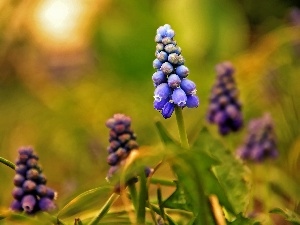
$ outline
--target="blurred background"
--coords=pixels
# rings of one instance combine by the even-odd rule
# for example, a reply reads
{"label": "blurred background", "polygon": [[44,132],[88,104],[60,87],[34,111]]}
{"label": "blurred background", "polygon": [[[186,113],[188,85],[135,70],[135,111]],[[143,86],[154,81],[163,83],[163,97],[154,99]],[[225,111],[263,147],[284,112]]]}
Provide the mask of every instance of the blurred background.
{"label": "blurred background", "polygon": [[[108,132],[104,122],[115,113],[124,113],[132,118],[132,127],[137,135],[139,145],[148,150],[147,146],[160,146],[160,141],[153,123],[155,119],[162,120],[174,137],[178,137],[175,117],[166,120],[152,107],[154,87],[151,80],[155,48],[154,36],[158,27],[167,23],[175,30],[177,43],[183,49],[182,53],[190,70],[190,79],[196,83],[201,105],[196,109],[187,109],[183,111],[189,136],[193,136],[195,128],[206,124],[205,119],[210,89],[215,79],[214,65],[227,59],[234,64],[236,71],[235,75],[239,90],[246,124],[252,118],[261,116],[268,111],[274,119],[280,154],[281,156],[272,163],[299,185],[300,140],[299,136],[300,122],[300,10],[300,2],[295,0],[266,0],[262,1],[250,0],[188,0],[182,1],[160,0],[130,0],[1,0],[0,5],[0,155],[12,161],[17,158],[17,149],[21,146],[32,145],[40,157],[40,162],[48,179],[48,185],[59,192],[58,206],[62,206],[73,197],[85,190],[106,184]],[[0,166],[0,204],[3,209],[11,203],[14,171],[4,166]],[[242,143],[246,130],[220,138],[215,127],[208,128],[233,151]]]}

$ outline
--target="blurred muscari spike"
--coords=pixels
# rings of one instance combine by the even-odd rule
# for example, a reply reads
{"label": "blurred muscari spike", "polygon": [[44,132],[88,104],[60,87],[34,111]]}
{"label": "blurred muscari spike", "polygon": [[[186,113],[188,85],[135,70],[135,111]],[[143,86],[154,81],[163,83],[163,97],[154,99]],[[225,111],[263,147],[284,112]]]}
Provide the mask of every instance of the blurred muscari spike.
{"label": "blurred muscari spike", "polygon": [[194,82],[188,79],[189,69],[184,64],[185,60],[181,54],[181,48],[176,43],[174,39],[175,33],[171,26],[166,24],[157,28],[157,33],[155,37],[155,41],[157,44],[155,54],[156,58],[153,62],[153,66],[156,71],[153,75],[152,78],[155,87],[154,96],[154,101],[153,105],[156,110],[160,111],[164,118],[170,118],[176,106],[183,108],[183,107],[194,108],[199,106],[199,99],[196,95],[196,86]]}
{"label": "blurred muscari spike", "polygon": [[241,112],[241,104],[238,99],[238,95],[239,93],[236,87],[236,84],[233,75],[234,69],[231,63],[226,61],[216,65],[216,72],[217,74],[215,83],[211,89],[210,102],[208,111],[207,115],[207,119],[210,123],[218,125],[219,132],[221,135],[225,135],[232,131],[237,131],[241,128],[243,124],[243,120]]}
{"label": "blurred muscari spike", "polygon": [[[109,136],[109,140],[110,144],[107,149],[108,153],[107,162],[111,166],[107,174],[106,180],[107,178],[108,182],[113,176],[117,172],[121,166],[125,164],[126,160],[130,154],[132,150],[137,150],[139,146],[136,141],[136,137],[135,133],[131,130],[131,118],[123,114],[115,114],[114,116],[106,121],[106,126],[110,129]],[[153,170],[147,167],[145,169],[145,175],[148,177]],[[134,184],[137,180],[136,178],[132,178],[126,183],[128,184],[134,182]],[[116,193],[119,189],[116,185]]]}
{"label": "blurred muscari spike", "polygon": [[28,214],[33,214],[40,211],[50,211],[55,209],[56,207],[53,201],[57,195],[53,190],[46,186],[46,179],[38,162],[39,159],[31,147],[22,147],[18,149],[19,156],[16,162],[16,167],[15,169],[16,173],[14,177],[14,184],[15,186],[12,192],[14,199],[10,207],[13,211],[17,211],[24,212]]}
{"label": "blurred muscari spike", "polygon": [[248,127],[248,134],[243,145],[237,149],[237,154],[241,159],[248,160],[256,162],[260,162],[268,158],[276,158],[278,155],[276,144],[276,140],[274,132],[274,127],[272,119],[269,113],[265,113],[263,117],[253,119],[249,122]]}

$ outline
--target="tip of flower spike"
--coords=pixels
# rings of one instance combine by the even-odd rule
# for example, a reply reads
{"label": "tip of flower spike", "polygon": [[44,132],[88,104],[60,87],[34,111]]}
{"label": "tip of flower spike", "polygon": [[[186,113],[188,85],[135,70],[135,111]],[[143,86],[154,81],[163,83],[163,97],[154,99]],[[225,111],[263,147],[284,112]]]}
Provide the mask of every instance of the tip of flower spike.
{"label": "tip of flower spike", "polygon": [[221,76],[229,74],[231,74],[235,71],[234,70],[232,63],[228,61],[227,61],[217,64],[215,68],[217,75]]}

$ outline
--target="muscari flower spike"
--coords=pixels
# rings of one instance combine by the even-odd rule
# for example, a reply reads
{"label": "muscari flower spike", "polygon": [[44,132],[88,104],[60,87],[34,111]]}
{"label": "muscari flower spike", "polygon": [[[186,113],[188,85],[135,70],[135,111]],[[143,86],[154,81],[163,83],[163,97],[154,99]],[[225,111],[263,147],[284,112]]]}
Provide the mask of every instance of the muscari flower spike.
{"label": "muscari flower spike", "polygon": [[176,43],[174,39],[175,33],[171,26],[166,24],[157,28],[157,33],[155,37],[156,46],[156,50],[155,54],[156,58],[153,62],[153,66],[156,71],[153,75],[152,78],[155,88],[154,95],[154,108],[160,112],[164,118],[170,118],[176,106],[183,108],[185,107],[192,108],[198,107],[199,103],[199,99],[196,95],[196,86],[194,82],[188,79],[189,69],[184,64],[185,60],[181,54],[181,48]]}
{"label": "muscari flower spike", "polygon": [[237,149],[237,154],[241,159],[248,160],[256,162],[261,162],[268,158],[275,158],[278,156],[278,152],[276,144],[276,140],[274,132],[274,127],[272,119],[270,114],[266,113],[263,117],[254,119],[251,120],[248,125],[248,134],[243,145]]}
{"label": "muscari flower spike", "polygon": [[[107,161],[110,166],[106,179],[110,181],[114,174],[119,170],[121,166],[125,164],[126,160],[130,154],[132,150],[138,150],[139,147],[136,141],[136,136],[131,127],[131,118],[123,114],[115,114],[114,116],[106,121],[106,126],[110,129],[109,136],[109,140],[110,144],[107,148],[108,154]],[[147,178],[152,172],[151,168],[145,167],[145,174]],[[133,177],[127,181],[127,184],[137,182],[137,178]],[[119,192],[119,185],[116,185],[115,190],[117,192]]]}
{"label": "muscari flower spike", "polygon": [[241,112],[241,104],[238,99],[238,95],[239,93],[236,87],[236,84],[233,76],[234,70],[232,64],[229,62],[224,62],[216,65],[216,71],[217,75],[215,83],[211,89],[210,102],[208,111],[207,115],[207,119],[210,123],[218,125],[219,132],[221,135],[225,135],[232,131],[237,131],[241,128],[243,124],[243,120]]}
{"label": "muscari flower spike", "polygon": [[16,162],[16,167],[15,169],[16,173],[14,177],[14,184],[15,186],[12,192],[14,199],[10,207],[13,211],[17,211],[24,212],[28,214],[33,214],[40,211],[50,211],[55,209],[56,207],[53,201],[56,197],[56,193],[50,188],[45,185],[47,181],[38,162],[39,159],[31,147],[22,147],[18,150],[19,154],[19,157]]}

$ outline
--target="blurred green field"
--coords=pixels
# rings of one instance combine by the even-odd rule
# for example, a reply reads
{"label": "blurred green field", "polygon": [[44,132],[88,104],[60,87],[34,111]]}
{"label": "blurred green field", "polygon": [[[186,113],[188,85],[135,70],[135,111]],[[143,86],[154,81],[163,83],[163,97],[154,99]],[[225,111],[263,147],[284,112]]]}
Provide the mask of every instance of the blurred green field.
{"label": "blurred green field", "polygon": [[[35,13],[42,1],[0,1],[0,156],[13,161],[17,158],[17,149],[21,146],[33,146],[40,158],[40,162],[48,179],[48,185],[59,192],[57,203],[59,207],[78,194],[88,189],[106,184],[105,178],[108,167],[106,162],[108,139],[108,130],[105,126],[105,121],[115,113],[124,113],[132,118],[132,126],[138,138],[138,142],[142,149],[152,146],[160,147],[160,140],[154,125],[154,120],[161,120],[175,138],[179,137],[174,117],[165,121],[152,105],[154,88],[151,79],[154,70],[152,66],[155,48],[154,36],[158,27],[167,23],[175,30],[177,43],[183,49],[182,53],[190,70],[190,77],[197,85],[197,93],[201,102],[196,110],[187,109],[183,111],[189,136],[192,140],[196,126],[206,125],[205,117],[210,89],[215,77],[214,65],[227,59],[233,63],[246,123],[252,118],[260,116],[265,112],[270,112],[274,119],[280,154],[279,158],[271,163],[300,187],[300,134],[300,22],[296,26],[289,17],[292,7],[300,7],[299,1],[267,0],[263,1],[239,0],[218,1],[214,0],[159,1],[117,0],[75,1],[65,1],[70,4],[79,4],[74,17],[67,17],[66,21],[73,21],[73,28],[60,33],[51,33],[50,24],[41,23]],[[12,192],[14,171],[0,164],[0,209],[6,209],[12,200]],[[233,151],[242,143],[246,130],[224,137],[219,136],[214,125],[208,128]],[[285,206],[286,202],[279,200],[273,200],[281,206]],[[256,171],[259,175],[264,169],[258,166]],[[52,17],[60,13],[54,10]],[[57,24],[66,22],[58,19]]]}

